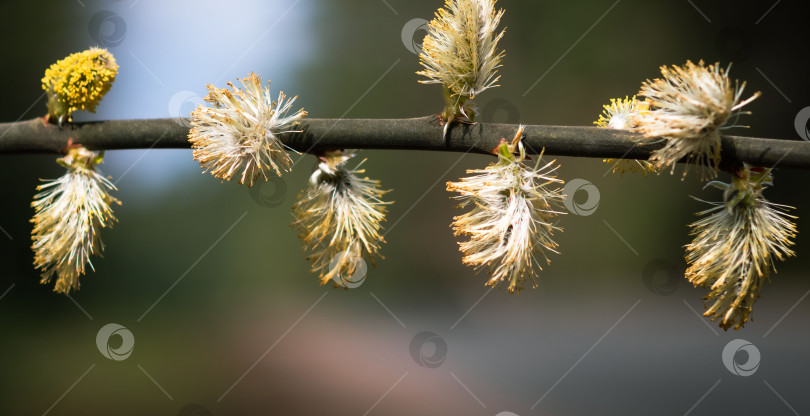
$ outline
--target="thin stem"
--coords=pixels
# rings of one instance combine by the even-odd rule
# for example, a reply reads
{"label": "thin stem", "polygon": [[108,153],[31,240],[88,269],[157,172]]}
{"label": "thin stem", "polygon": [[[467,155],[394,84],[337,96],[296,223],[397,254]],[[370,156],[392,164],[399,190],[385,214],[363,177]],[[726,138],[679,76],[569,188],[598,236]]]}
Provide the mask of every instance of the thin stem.
{"label": "thin stem", "polygon": [[[299,126],[303,133],[283,133],[280,138],[285,145],[302,152],[315,153],[329,149],[370,149],[446,151],[491,154],[502,138],[512,138],[519,125],[483,123],[468,125],[453,124],[445,139],[437,116],[407,119],[306,119]],[[161,148],[189,148],[187,119],[118,120],[68,124],[61,129],[55,125],[43,123],[42,118],[14,123],[0,123],[0,154],[17,153],[60,153],[71,137],[75,142],[94,150]],[[609,158],[647,159],[652,151],[661,147],[664,143],[637,145],[638,134],[627,131],[592,127],[530,125],[525,127],[523,142],[530,154],[537,154],[545,147],[545,155]],[[722,154],[723,166],[727,171],[745,162],[756,166],[805,169],[810,169],[810,142],[731,136],[722,136]]]}

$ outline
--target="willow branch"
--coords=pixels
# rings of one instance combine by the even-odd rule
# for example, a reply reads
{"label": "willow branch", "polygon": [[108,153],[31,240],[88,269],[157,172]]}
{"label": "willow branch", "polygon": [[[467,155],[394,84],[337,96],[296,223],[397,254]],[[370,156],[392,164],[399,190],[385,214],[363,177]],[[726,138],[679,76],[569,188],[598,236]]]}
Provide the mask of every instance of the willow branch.
{"label": "willow branch", "polygon": [[[313,153],[327,149],[372,149],[444,151],[489,154],[498,144],[501,138],[512,138],[517,130],[518,125],[482,123],[452,126],[446,138],[442,138],[442,127],[435,116],[408,119],[307,119],[300,124],[301,133],[289,133],[281,135],[281,142],[300,152]],[[69,124],[60,128],[52,124],[45,124],[42,119],[0,124],[0,154],[17,153],[60,153],[70,139],[92,150],[163,148],[189,148],[187,119],[168,119],[120,120]],[[652,151],[661,147],[663,143],[638,145],[636,141],[640,136],[628,131],[591,127],[530,125],[525,128],[524,143],[532,154],[544,149],[547,155],[606,158],[647,159]],[[756,166],[810,169],[810,142],[731,136],[722,136],[722,158],[724,166],[739,166],[743,161]]]}

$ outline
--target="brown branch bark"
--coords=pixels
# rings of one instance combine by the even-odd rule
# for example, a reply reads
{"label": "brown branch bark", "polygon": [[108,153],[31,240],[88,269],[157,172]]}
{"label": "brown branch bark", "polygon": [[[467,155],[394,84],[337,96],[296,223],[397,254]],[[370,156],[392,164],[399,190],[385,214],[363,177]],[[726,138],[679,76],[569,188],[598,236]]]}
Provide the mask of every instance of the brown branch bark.
{"label": "brown branch bark", "polygon": [[[408,119],[305,119],[299,127],[304,132],[283,134],[281,140],[288,146],[299,151],[312,153],[326,149],[359,149],[422,150],[464,152],[487,154],[498,145],[500,138],[512,138],[517,130],[517,125],[484,123],[452,126],[446,138],[442,138],[442,127],[435,116]],[[188,148],[188,119],[114,120],[71,124],[60,128],[55,125],[43,123],[42,118],[14,123],[0,123],[0,154],[17,153],[60,153],[70,139],[91,149],[100,150],[158,148]],[[636,144],[638,134],[627,131],[592,127],[531,125],[526,127],[524,143],[533,154],[544,148],[547,155],[605,158],[647,159],[652,151],[660,147],[663,143],[640,146]],[[729,168],[746,162],[757,166],[806,169],[810,169],[810,142],[731,136],[722,136],[722,164]]]}

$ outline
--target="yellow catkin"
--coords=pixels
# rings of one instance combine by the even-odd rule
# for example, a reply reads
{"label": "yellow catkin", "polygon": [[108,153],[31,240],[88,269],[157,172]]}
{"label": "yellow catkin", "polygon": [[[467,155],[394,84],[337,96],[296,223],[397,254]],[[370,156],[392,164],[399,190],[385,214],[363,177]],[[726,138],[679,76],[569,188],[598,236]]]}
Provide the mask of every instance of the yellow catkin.
{"label": "yellow catkin", "polygon": [[759,297],[764,282],[775,267],[775,262],[795,254],[791,247],[797,231],[793,216],[786,213],[791,207],[770,202],[762,196],[763,189],[772,184],[770,169],[757,168],[746,166],[732,176],[732,183],[710,182],[712,186],[724,190],[723,202],[710,203],[713,207],[700,213],[704,217],[690,225],[694,240],[686,246],[686,260],[689,265],[685,277],[696,286],[711,288],[705,300],[712,303],[703,315],[719,321],[719,327],[739,329],[750,319],[754,304]]}
{"label": "yellow catkin", "polygon": [[555,218],[564,213],[560,211],[564,198],[561,185],[563,181],[555,177],[554,173],[559,166],[553,160],[540,167],[541,154],[535,167],[525,165],[526,155],[521,140],[523,125],[510,145],[504,142],[498,147],[498,161],[490,164],[484,169],[468,170],[469,175],[456,182],[447,182],[447,191],[459,193],[454,198],[460,201],[459,208],[471,208],[465,213],[455,217],[452,226],[456,235],[465,237],[465,241],[459,242],[459,248],[464,256],[462,262],[478,270],[487,269],[490,275],[487,285],[494,287],[505,282],[510,293],[520,293],[528,280],[532,287],[536,287],[537,269],[543,269],[537,257],[549,264],[548,252],[557,253],[558,244],[553,240],[553,232],[562,230],[556,226]]}
{"label": "yellow catkin", "polygon": [[307,113],[302,109],[287,115],[297,97],[289,98],[281,91],[276,101],[271,97],[269,81],[263,88],[259,75],[252,74],[239,80],[241,85],[237,86],[228,81],[229,89],[217,88],[212,85],[207,86],[209,93],[205,99],[211,106],[200,105],[191,114],[191,129],[188,136],[193,149],[193,156],[204,169],[223,181],[237,179],[239,183],[251,187],[260,177],[267,181],[269,173],[274,172],[280,176],[283,171],[289,171],[294,163],[286,151],[287,147],[280,141],[281,135],[301,131],[293,129]]}
{"label": "yellow catkin", "polygon": [[116,221],[112,211],[112,205],[121,203],[109,194],[109,190],[115,190],[115,186],[96,169],[96,165],[101,162],[101,156],[80,146],[71,147],[66,156],[57,161],[67,169],[66,174],[55,180],[49,181],[37,187],[38,193],[31,204],[36,213],[31,221],[34,225],[32,235],[35,267],[41,271],[41,283],[46,284],[56,277],[55,292],[68,293],[79,288],[79,277],[85,273],[87,267],[92,268],[91,256],[100,255],[103,249],[103,244],[100,238],[101,229],[109,227]]}
{"label": "yellow catkin", "polygon": [[388,191],[380,189],[380,181],[359,176],[365,171],[344,166],[353,155],[351,151],[329,151],[319,157],[320,162],[310,179],[308,187],[301,192],[292,208],[295,219],[291,225],[296,228],[312,263],[312,271],[318,273],[323,285],[334,279],[338,281],[355,273],[356,259],[364,259],[374,263],[384,239],[381,233],[381,224],[385,219],[388,203],[381,199]]}
{"label": "yellow catkin", "polygon": [[109,91],[115,79],[118,69],[115,59],[112,54],[105,49],[91,48],[82,52],[74,53],[50,66],[42,79],[42,88],[48,93],[48,108],[50,117],[61,122],[66,119],[71,122],[71,114],[77,110],[95,112],[96,107],[105,94]]}
{"label": "yellow catkin", "polygon": [[732,82],[729,77],[730,66],[723,70],[718,63],[706,66],[702,60],[697,65],[688,60],[684,66],[661,67],[662,78],[644,82],[639,92],[650,105],[649,113],[638,117],[636,131],[645,134],[640,143],[656,143],[664,139],[666,144],[652,153],[650,160],[659,170],[669,167],[672,173],[676,162],[686,159],[687,165],[683,175],[691,168],[695,169],[700,180],[709,180],[717,176],[721,150],[720,131],[732,127],[728,123],[735,124],[739,115],[750,114],[740,109],[759,96],[759,91],[746,99],[741,98],[746,83]]}
{"label": "yellow catkin", "polygon": [[[626,97],[623,99],[610,99],[611,103],[603,106],[603,111],[599,116],[598,120],[593,123],[599,128],[625,129],[634,129],[637,125],[637,117],[649,114],[649,106],[646,102],[637,100],[635,96],[631,98]],[[640,173],[645,176],[649,173],[657,173],[658,171],[653,163],[645,160],[619,159],[618,161],[611,159],[604,159],[603,162],[612,165],[612,173],[624,174],[625,172]]]}

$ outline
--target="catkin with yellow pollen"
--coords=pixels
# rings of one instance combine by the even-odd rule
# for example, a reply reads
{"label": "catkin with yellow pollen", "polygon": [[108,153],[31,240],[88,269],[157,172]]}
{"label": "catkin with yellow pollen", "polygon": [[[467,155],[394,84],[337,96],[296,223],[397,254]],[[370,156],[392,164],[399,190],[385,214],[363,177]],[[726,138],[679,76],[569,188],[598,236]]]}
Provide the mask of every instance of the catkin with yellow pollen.
{"label": "catkin with yellow pollen", "polygon": [[260,176],[267,181],[269,172],[274,172],[278,175],[291,169],[292,161],[280,139],[281,135],[301,131],[293,129],[307,113],[303,108],[287,115],[297,97],[288,98],[282,91],[274,101],[270,91],[270,83],[263,87],[259,76],[252,73],[247,77],[240,79],[241,88],[228,81],[229,89],[217,88],[212,85],[207,86],[209,92],[205,99],[211,106],[200,105],[191,114],[191,129],[188,136],[193,149],[193,156],[200,164],[204,171],[210,171],[216,178],[229,181],[237,177],[239,183],[251,187]]}
{"label": "catkin with yellow pollen", "polygon": [[[611,104],[603,106],[603,112],[599,116],[598,120],[593,123],[599,128],[623,129],[632,129],[638,126],[638,117],[649,112],[649,105],[645,102],[637,100],[635,96],[631,98],[626,97],[623,99],[611,99]],[[621,159],[617,160],[610,158],[602,160],[605,163],[612,164],[612,173],[624,174],[625,172],[640,173],[645,176],[649,173],[656,173],[658,172],[653,163],[645,160]]]}
{"label": "catkin with yellow pollen", "polygon": [[115,59],[112,54],[105,49],[91,48],[82,52],[74,53],[50,66],[42,79],[42,87],[46,92],[48,99],[47,104],[50,118],[61,124],[65,121],[71,121],[73,112],[79,110],[95,112],[96,107],[103,97],[110,89],[115,79],[118,69]]}
{"label": "catkin with yellow pollen", "polygon": [[472,207],[469,212],[455,217],[452,226],[456,234],[470,238],[460,243],[460,251],[464,254],[463,262],[478,269],[487,268],[491,276],[486,285],[495,287],[502,282],[508,283],[508,292],[518,292],[523,289],[528,277],[533,287],[537,287],[535,265],[542,268],[534,255],[539,254],[549,264],[548,252],[557,253],[558,244],[553,240],[553,232],[562,230],[555,225],[555,217],[564,213],[561,209],[564,198],[560,185],[564,182],[552,175],[558,167],[553,160],[538,168],[541,155],[533,168],[524,164],[526,153],[521,141],[524,125],[520,127],[512,143],[502,142],[497,149],[498,160],[483,169],[467,170],[475,175],[462,178],[459,182],[447,182],[447,191],[460,193],[455,198],[461,201],[459,208]]}
{"label": "catkin with yellow pollen", "polygon": [[68,293],[79,288],[79,277],[84,274],[87,266],[94,269],[90,257],[101,254],[104,246],[100,237],[101,229],[109,227],[116,221],[112,211],[112,204],[121,203],[107,192],[116,189],[112,183],[95,169],[103,157],[81,146],[72,146],[65,157],[57,160],[68,171],[61,177],[37,187],[38,192],[31,205],[36,210],[32,221],[34,225],[32,235],[35,267],[41,271],[41,283],[46,284],[56,277],[55,292]]}
{"label": "catkin with yellow pollen", "polygon": [[652,153],[650,160],[659,170],[670,166],[673,173],[676,162],[684,158],[688,162],[684,177],[690,166],[696,169],[699,179],[706,180],[716,177],[720,159],[721,146],[720,131],[734,126],[728,126],[727,122],[743,114],[750,114],[740,109],[759,96],[759,91],[743,101],[742,96],[746,84],[732,83],[729,77],[730,66],[721,71],[719,63],[706,66],[702,60],[697,65],[688,60],[684,66],[661,67],[662,78],[644,82],[638,95],[645,97],[651,111],[637,118],[638,124],[635,130],[645,134],[641,142],[648,143],[664,140],[666,145]]}
{"label": "catkin with yellow pollen", "polygon": [[732,175],[732,183],[712,182],[707,184],[723,190],[723,202],[710,202],[713,207],[698,214],[707,216],[690,225],[694,240],[686,246],[686,260],[689,265],[685,277],[696,286],[707,287],[711,289],[705,300],[714,302],[703,315],[720,321],[719,327],[739,329],[750,319],[754,304],[759,297],[763,283],[767,280],[776,261],[795,254],[790,247],[797,232],[796,225],[790,220],[797,218],[784,212],[791,207],[770,202],[762,196],[763,189],[772,184],[770,169],[754,168],[747,165]]}
{"label": "catkin with yellow pollen", "polygon": [[423,83],[442,83],[446,107],[442,113],[446,134],[448,126],[455,121],[466,123],[474,122],[476,109],[466,102],[485,90],[496,86],[500,77],[497,73],[504,56],[503,50],[499,51],[497,44],[504,34],[504,30],[497,31],[504,10],[495,10],[495,0],[446,0],[444,8],[439,9],[428,27],[428,33],[424,38],[420,62],[424,69],[416,73],[427,78],[418,82]]}
{"label": "catkin with yellow pollen", "polygon": [[389,191],[379,189],[380,181],[358,176],[365,170],[349,169],[345,165],[354,154],[346,151],[329,151],[319,156],[320,162],[311,177],[307,188],[302,191],[292,209],[296,219],[291,225],[299,231],[299,236],[305,247],[312,254],[308,257],[312,262],[312,271],[318,273],[322,284],[339,277],[344,278],[354,274],[358,259],[363,258],[373,263],[385,238],[380,234],[382,220],[384,221],[388,202],[383,201],[382,196]]}

